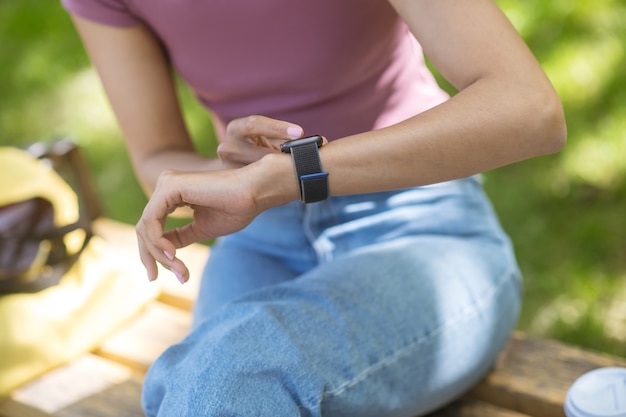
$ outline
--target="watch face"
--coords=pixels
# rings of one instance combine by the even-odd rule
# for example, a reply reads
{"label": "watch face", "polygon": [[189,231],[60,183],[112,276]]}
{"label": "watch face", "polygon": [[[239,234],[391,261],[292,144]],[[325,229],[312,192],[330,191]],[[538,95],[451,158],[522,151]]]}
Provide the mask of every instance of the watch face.
{"label": "watch face", "polygon": [[309,144],[316,143],[318,147],[322,146],[324,141],[322,136],[318,135],[306,137],[305,138],[297,139],[285,142],[280,146],[281,151],[288,154],[293,147],[309,145]]}

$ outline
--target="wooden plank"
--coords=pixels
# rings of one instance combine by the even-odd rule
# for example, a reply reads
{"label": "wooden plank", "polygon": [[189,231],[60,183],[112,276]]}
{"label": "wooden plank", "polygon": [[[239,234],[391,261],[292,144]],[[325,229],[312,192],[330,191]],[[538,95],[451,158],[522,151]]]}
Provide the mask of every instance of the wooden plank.
{"label": "wooden plank", "polygon": [[470,398],[465,397],[448,406],[443,409],[430,414],[426,417],[529,417],[528,415],[505,409],[485,402]]}
{"label": "wooden plank", "polygon": [[50,414],[49,414],[25,404],[20,403],[16,402],[9,398],[7,399],[3,398],[0,402],[0,417],[56,417]]}
{"label": "wooden plank", "polygon": [[86,354],[75,360],[14,391],[11,396],[0,401],[0,417],[99,417],[142,416],[139,394],[143,377],[127,367],[91,354]]}
{"label": "wooden plank", "polygon": [[100,356],[119,362],[140,372],[146,372],[151,363],[168,347],[178,342],[188,333],[191,323],[191,315],[186,311],[158,302],[153,302],[142,314],[115,333],[105,341],[95,353]]}
{"label": "wooden plank", "polygon": [[536,417],[553,417],[564,416],[563,405],[567,391],[576,379],[584,373],[596,368],[612,366],[626,367],[626,359],[584,350],[554,341],[535,339],[516,332],[511,339],[492,372],[470,392],[473,397],[499,406],[524,413]]}
{"label": "wooden plank", "polygon": [[113,385],[90,396],[82,399],[58,411],[54,417],[143,417],[144,415],[141,405],[142,378],[134,374],[133,376],[117,384]]}

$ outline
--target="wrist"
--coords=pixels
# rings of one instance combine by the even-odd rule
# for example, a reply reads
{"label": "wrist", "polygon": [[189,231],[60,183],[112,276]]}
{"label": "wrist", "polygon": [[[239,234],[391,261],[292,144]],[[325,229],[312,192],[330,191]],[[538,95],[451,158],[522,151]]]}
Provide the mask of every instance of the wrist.
{"label": "wrist", "polygon": [[322,201],[328,198],[328,172],[323,171],[318,149],[327,141],[322,136],[317,135],[307,137],[285,142],[280,147],[281,152],[286,153],[291,155],[298,186],[299,190],[300,200],[303,203],[312,203]]}
{"label": "wrist", "polygon": [[265,156],[256,162],[242,168],[248,171],[246,174],[250,180],[251,186],[251,191],[258,206],[264,210],[273,207],[283,205],[295,200],[299,200],[299,192],[296,181],[294,179],[293,166],[290,155],[279,153],[272,153]]}

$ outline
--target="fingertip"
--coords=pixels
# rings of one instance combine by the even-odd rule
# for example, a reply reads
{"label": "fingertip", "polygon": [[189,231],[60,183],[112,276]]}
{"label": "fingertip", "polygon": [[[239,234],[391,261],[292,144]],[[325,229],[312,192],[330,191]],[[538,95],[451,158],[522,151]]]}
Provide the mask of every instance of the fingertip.
{"label": "fingertip", "polygon": [[156,280],[158,276],[158,269],[156,265],[157,264],[153,262],[152,264],[146,264],[144,261],[144,266],[146,269],[148,280],[150,282],[152,282]]}
{"label": "fingertip", "polygon": [[171,271],[175,276],[180,283],[183,284],[184,284],[188,281],[189,277],[188,278],[188,273],[184,272],[182,273],[178,271],[175,269],[171,269]]}
{"label": "fingertip", "polygon": [[148,271],[147,272],[148,281],[151,282],[155,281],[157,277],[153,275],[153,274]]}
{"label": "fingertip", "polygon": [[296,139],[300,138],[303,134],[303,129],[299,126],[295,125],[292,125],[287,128],[287,134],[290,139]]}

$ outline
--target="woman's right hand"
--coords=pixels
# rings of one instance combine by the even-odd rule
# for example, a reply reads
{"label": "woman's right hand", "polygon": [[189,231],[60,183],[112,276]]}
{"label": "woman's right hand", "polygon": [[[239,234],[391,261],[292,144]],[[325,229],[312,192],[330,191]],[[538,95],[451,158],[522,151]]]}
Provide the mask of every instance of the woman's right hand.
{"label": "woman's right hand", "polygon": [[288,140],[298,139],[303,136],[303,129],[295,124],[258,115],[253,115],[236,119],[227,124],[226,134],[217,149],[217,154],[225,168],[238,168],[249,164],[258,160],[267,154],[280,151],[280,144]]}
{"label": "woman's right hand", "polygon": [[[154,280],[158,274],[157,261],[174,273],[181,282],[187,281],[189,272],[183,262],[176,257],[176,250],[189,244],[206,240],[233,233],[246,227],[258,214],[272,207],[285,204],[298,198],[298,188],[292,176],[293,169],[290,157],[281,153],[267,155],[259,161],[237,169],[189,171],[165,171],[160,174],[154,193],[145,208],[136,228],[141,259],[148,272],[149,279]],[[168,230],[164,229],[167,217],[180,207],[186,207],[194,211],[190,223]]]}
{"label": "woman's right hand", "polygon": [[[255,181],[244,169],[209,171],[164,171],[159,177],[156,188],[136,226],[140,256],[151,280],[157,279],[157,261],[173,272],[181,283],[186,282],[190,274],[182,261],[176,257],[176,250],[189,244],[211,239],[238,231],[250,223],[263,209],[254,198],[251,184]],[[193,213],[192,221],[182,226],[168,230],[163,230],[168,216],[181,207],[190,208]]]}

